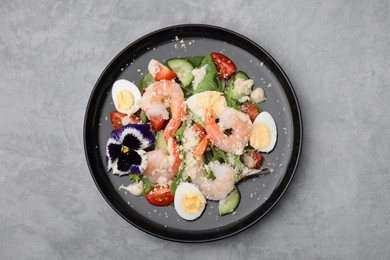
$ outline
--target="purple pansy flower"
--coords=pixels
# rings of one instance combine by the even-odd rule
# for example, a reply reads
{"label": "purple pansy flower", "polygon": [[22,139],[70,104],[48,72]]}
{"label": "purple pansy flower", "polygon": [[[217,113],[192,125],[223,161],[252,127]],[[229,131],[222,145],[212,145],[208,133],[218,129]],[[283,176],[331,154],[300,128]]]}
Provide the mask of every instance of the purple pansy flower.
{"label": "purple pansy flower", "polygon": [[113,174],[123,175],[131,173],[136,174],[141,174],[145,169],[147,165],[147,158],[145,149],[146,149],[153,145],[156,140],[149,124],[130,124],[125,126],[124,126],[119,130],[113,130],[106,146],[106,157],[107,169],[108,171],[112,170]]}

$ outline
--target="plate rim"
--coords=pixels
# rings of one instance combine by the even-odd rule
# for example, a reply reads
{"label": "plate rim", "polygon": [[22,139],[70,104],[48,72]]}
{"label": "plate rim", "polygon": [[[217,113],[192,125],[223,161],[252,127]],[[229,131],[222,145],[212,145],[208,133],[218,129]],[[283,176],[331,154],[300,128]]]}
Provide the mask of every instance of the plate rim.
{"label": "plate rim", "polygon": [[[135,40],[120,51],[108,64],[102,72],[96,82],[90,94],[85,112],[83,130],[83,135],[84,153],[90,173],[99,192],[114,211],[130,224],[146,233],[165,240],[186,243],[201,243],[215,241],[227,238],[235,235],[247,229],[257,223],[269,213],[278,203],[284,195],[291,183],[296,173],[299,163],[302,150],[303,136],[303,129],[301,109],[294,89],[291,82],[284,71],[274,58],[264,49],[260,45],[248,38],[234,31],[218,26],[206,24],[178,24],[159,29],[151,32]],[[89,133],[87,132],[89,113],[94,99],[94,95],[108,70],[115,64],[116,60],[133,47],[154,35],[165,32],[181,30],[178,34],[185,32],[194,32],[203,29],[212,30],[221,33],[226,33],[249,43],[257,49],[261,51],[274,66],[270,71],[278,70],[291,92],[291,96],[286,95],[289,101],[289,106],[291,107],[290,97],[293,101],[296,114],[292,113],[292,117],[294,132],[294,136],[293,141],[294,145],[292,155],[289,162],[289,168],[294,156],[294,162],[290,171],[289,177],[283,188],[279,193],[276,199],[268,206],[267,210],[263,212],[258,216],[251,217],[251,220],[245,225],[234,231],[219,236],[197,239],[186,239],[175,237],[165,236],[163,232],[158,234],[127,218],[109,199],[100,186],[94,172],[89,153],[92,147],[88,146],[87,136]],[[273,192],[279,187],[285,179],[287,175],[281,179],[279,186],[276,187]],[[217,35],[211,39],[219,39]],[[297,136],[296,130],[300,130]],[[285,92],[285,86],[282,91]],[[259,207],[254,212],[258,211]],[[299,142],[295,144],[296,140]],[[279,82],[279,77],[277,77]]]}

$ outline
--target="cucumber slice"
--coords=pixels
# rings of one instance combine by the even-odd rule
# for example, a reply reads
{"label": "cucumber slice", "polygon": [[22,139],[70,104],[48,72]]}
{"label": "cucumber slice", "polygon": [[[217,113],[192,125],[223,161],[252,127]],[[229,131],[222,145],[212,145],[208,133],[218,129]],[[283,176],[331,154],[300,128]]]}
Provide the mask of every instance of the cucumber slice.
{"label": "cucumber slice", "polygon": [[194,67],[190,62],[184,59],[178,58],[174,58],[167,61],[167,64],[171,70],[173,70],[176,74],[179,80],[185,89],[187,87],[192,84],[193,78],[192,71]]}
{"label": "cucumber slice", "polygon": [[249,77],[246,73],[242,71],[237,71],[239,72],[236,72],[235,78],[240,78],[244,80],[250,79],[249,78]]}
{"label": "cucumber slice", "polygon": [[218,205],[219,215],[221,216],[226,215],[231,213],[238,207],[240,200],[241,196],[239,190],[236,188],[234,188],[225,198],[219,201],[219,207]]}

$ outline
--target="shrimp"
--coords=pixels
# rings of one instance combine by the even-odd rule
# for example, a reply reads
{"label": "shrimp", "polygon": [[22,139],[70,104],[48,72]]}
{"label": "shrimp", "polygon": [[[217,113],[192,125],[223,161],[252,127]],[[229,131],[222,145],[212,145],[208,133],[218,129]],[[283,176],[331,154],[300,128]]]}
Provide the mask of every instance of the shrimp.
{"label": "shrimp", "polygon": [[227,164],[218,162],[219,161],[215,161],[208,164],[208,166],[215,176],[214,180],[207,178],[203,173],[203,171],[193,176],[192,181],[197,186],[207,199],[212,200],[219,200],[224,199],[227,195],[229,193],[234,189],[235,185],[235,172],[233,168]]}
{"label": "shrimp", "polygon": [[176,175],[179,170],[182,161],[180,157],[181,152],[178,145],[173,137],[174,134],[179,127],[183,118],[186,114],[184,99],[184,94],[179,84],[174,81],[168,81],[164,80],[155,82],[145,89],[145,92],[139,102],[140,108],[144,110],[146,115],[149,119],[156,118],[169,119],[169,114],[167,110],[167,106],[171,108],[172,117],[165,128],[163,134],[163,139],[167,142],[168,146],[171,145],[170,155],[175,158],[172,168],[173,173]]}
{"label": "shrimp", "polygon": [[162,81],[158,81],[152,84],[146,88],[144,93],[139,102],[140,108],[144,110],[146,115],[149,119],[154,118],[161,118],[166,120],[169,119],[169,114],[166,108],[170,107],[172,116],[165,129],[163,135],[164,140],[168,141],[169,137],[172,137],[173,135],[179,127],[184,116],[185,116],[186,112],[184,100],[184,94],[179,84],[174,81],[168,81],[164,80]]}
{"label": "shrimp", "polygon": [[[210,139],[217,147],[226,152],[229,152],[237,154],[242,154],[244,148],[248,143],[249,138],[252,126],[252,123],[248,115],[244,114],[244,113],[228,107],[223,110],[219,117],[219,124],[216,124],[212,109],[206,109],[205,120],[205,128],[206,132]],[[228,136],[223,131],[227,129],[232,129],[232,134]]]}
{"label": "shrimp", "polygon": [[151,151],[147,152],[148,162],[147,166],[143,173],[151,182],[161,184],[165,184],[175,176],[175,174],[172,169],[174,164],[175,158],[171,156],[161,149]]}

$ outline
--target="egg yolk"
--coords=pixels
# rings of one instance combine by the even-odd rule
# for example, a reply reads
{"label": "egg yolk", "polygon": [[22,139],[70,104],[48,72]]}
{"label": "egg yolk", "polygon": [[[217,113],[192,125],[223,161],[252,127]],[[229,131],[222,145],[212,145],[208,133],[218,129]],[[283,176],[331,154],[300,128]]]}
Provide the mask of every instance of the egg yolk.
{"label": "egg yolk", "polygon": [[183,198],[182,203],[183,205],[183,209],[188,213],[193,214],[198,212],[203,208],[205,204],[205,200],[198,194],[192,193],[187,193]]}
{"label": "egg yolk", "polygon": [[266,147],[270,144],[271,140],[271,136],[270,129],[264,124],[257,124],[253,126],[250,137],[250,145],[255,148],[258,149],[262,149]]}
{"label": "egg yolk", "polygon": [[118,109],[124,111],[128,110],[133,107],[134,103],[134,98],[131,92],[124,90],[123,90],[119,92],[116,99]]}

